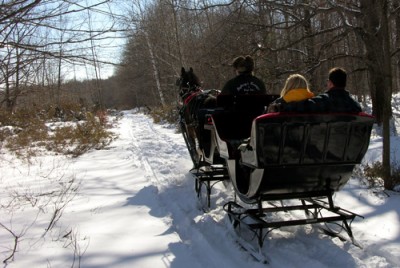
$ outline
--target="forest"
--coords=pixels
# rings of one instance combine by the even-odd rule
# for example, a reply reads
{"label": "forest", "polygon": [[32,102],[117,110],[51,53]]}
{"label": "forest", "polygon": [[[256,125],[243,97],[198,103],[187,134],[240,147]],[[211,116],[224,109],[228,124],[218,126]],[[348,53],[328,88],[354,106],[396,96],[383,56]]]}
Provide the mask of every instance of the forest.
{"label": "forest", "polygon": [[116,75],[121,83],[121,89],[131,90],[133,99],[137,104],[166,105],[176,98],[174,82],[181,66],[193,67],[202,79],[204,88],[221,89],[223,83],[233,75],[230,65],[233,58],[239,55],[250,55],[256,58],[256,74],[265,82],[270,93],[279,93],[284,81],[289,74],[298,73],[305,75],[311,83],[311,89],[317,93],[325,90],[327,73],[330,68],[337,66],[345,67],[350,77],[347,89],[363,103],[368,97],[372,102],[372,113],[381,127],[383,140],[382,174],[386,188],[392,189],[390,150],[390,127],[392,115],[391,102],[393,92],[397,92],[399,87],[400,15],[400,5],[399,1],[381,0],[331,0],[327,1],[307,0],[270,1],[266,0],[200,1],[168,1],[160,0],[144,6],[139,1],[131,9],[133,18],[131,34],[122,55],[122,66],[116,69]]}
{"label": "forest", "polygon": [[[296,0],[274,1],[264,0],[202,1],[180,0],[136,1],[105,0],[101,2],[79,1],[2,1],[0,14],[1,36],[0,46],[2,57],[0,68],[1,94],[1,108],[13,110],[18,98],[26,96],[28,91],[37,92],[43,87],[52,102],[74,95],[91,103],[104,104],[106,108],[166,105],[176,102],[176,80],[182,67],[193,67],[207,89],[221,89],[225,81],[234,75],[231,66],[232,59],[240,55],[252,55],[256,60],[256,73],[266,84],[269,92],[273,94],[279,93],[285,79],[292,73],[301,73],[309,79],[313,91],[318,93],[325,90],[327,71],[334,66],[344,67],[350,75],[348,89],[363,102],[368,95],[372,100],[378,121],[382,122],[384,104],[390,104],[390,94],[398,91],[400,80],[399,74],[400,44],[400,2],[391,0],[380,1],[366,0]],[[113,73],[106,77],[101,75],[106,65],[113,67]],[[76,79],[77,73],[86,71],[87,75]],[[109,51],[113,45],[120,57]],[[88,65],[93,71],[88,74]],[[80,21],[75,18],[84,15]]]}
{"label": "forest", "polygon": [[[177,95],[176,80],[182,67],[192,67],[200,78],[205,89],[220,89],[226,81],[234,75],[231,65],[233,58],[240,55],[251,55],[256,61],[255,74],[265,82],[269,93],[278,94],[288,74],[302,73],[310,82],[312,91],[318,93],[325,90],[328,69],[337,66],[345,67],[349,75],[348,90],[362,102],[372,100],[372,113],[381,127],[384,141],[382,162],[386,172],[384,177],[390,177],[390,127],[392,115],[391,102],[392,94],[399,91],[400,79],[400,3],[396,0],[218,0],[160,0],[156,1],[122,0],[84,1],[42,0],[23,0],[19,1],[2,1],[0,5],[0,110],[12,112],[22,107],[32,106],[36,109],[47,109],[61,106],[65,103],[88,107],[127,109],[135,107],[176,107]],[[112,66],[114,71],[110,76],[104,78],[103,71],[106,66]],[[91,73],[77,79],[77,74],[89,69]]]}
{"label": "forest", "polygon": [[[220,89],[226,80],[234,75],[230,66],[232,59],[239,55],[252,55],[256,60],[256,75],[263,79],[271,93],[278,93],[288,75],[294,73],[301,73],[310,80],[313,91],[320,92],[325,90],[327,71],[334,66],[344,66],[350,75],[349,88],[362,101],[366,95],[373,97],[375,91],[382,93],[387,91],[389,96],[399,86],[399,26],[400,20],[399,3],[395,1],[243,1],[168,1],[161,0],[142,7],[139,2],[131,8],[133,13],[130,17],[140,19],[131,23],[129,40],[122,54],[122,66],[117,68],[115,74],[125,86],[134,92],[133,96],[139,103],[164,104],[174,100],[176,93],[175,80],[182,66],[192,67],[202,80],[204,88]],[[151,94],[135,94],[142,89],[150,90]],[[376,110],[382,98],[376,95]]]}

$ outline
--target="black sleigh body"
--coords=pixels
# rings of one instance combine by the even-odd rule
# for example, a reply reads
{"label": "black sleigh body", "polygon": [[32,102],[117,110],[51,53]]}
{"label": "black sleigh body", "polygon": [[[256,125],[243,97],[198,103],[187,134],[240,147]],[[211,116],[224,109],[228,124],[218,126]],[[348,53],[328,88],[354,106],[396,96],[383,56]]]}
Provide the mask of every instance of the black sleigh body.
{"label": "black sleigh body", "polygon": [[219,120],[225,120],[217,116],[213,117],[219,149],[227,153],[221,155],[226,159],[231,179],[240,198],[249,202],[259,199],[267,200],[301,196],[307,197],[319,195],[323,192],[334,192],[340,190],[347,182],[351,176],[355,166],[361,162],[368,148],[372,128],[374,120],[371,116],[364,114],[296,114],[273,113],[260,116],[252,121],[250,140],[234,148],[236,142],[225,138],[226,129],[219,129]]}
{"label": "black sleigh body", "polygon": [[[198,112],[201,124],[199,134],[202,163],[192,172],[196,178],[196,190],[199,197],[202,185],[206,185],[209,206],[212,185],[220,181],[230,181],[234,190],[234,199],[225,203],[224,208],[235,228],[244,227],[254,233],[260,247],[269,232],[277,228],[294,225],[317,224],[327,234],[351,241],[355,245],[360,246],[355,240],[350,226],[355,217],[361,216],[335,205],[333,195],[344,187],[353,174],[355,167],[360,164],[368,149],[374,118],[366,113],[273,113],[263,114],[264,110],[276,96],[250,96],[236,97],[219,95],[217,101],[220,108],[212,109],[203,109]],[[288,220],[278,219],[270,214],[302,210],[304,217]],[[324,228],[320,223],[335,223],[348,234],[346,238],[328,228]],[[234,104],[228,108],[226,103]]]}

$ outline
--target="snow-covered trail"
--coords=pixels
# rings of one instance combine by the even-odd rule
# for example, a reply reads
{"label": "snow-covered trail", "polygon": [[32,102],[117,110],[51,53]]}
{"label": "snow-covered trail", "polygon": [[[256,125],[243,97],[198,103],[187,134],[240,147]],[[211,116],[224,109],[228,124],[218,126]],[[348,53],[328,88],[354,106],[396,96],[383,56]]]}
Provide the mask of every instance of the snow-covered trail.
{"label": "snow-covered trail", "polygon": [[[162,126],[156,125],[146,116],[142,114],[133,114],[131,119],[134,124],[132,134],[133,148],[144,168],[146,176],[157,191],[160,208],[172,217],[171,228],[179,235],[181,242],[169,247],[175,255],[172,267],[188,267],[188,264],[192,267],[240,267],[247,266],[250,256],[240,250],[233,240],[228,238],[222,208],[215,208],[212,214],[204,214],[199,207],[194,189],[194,178],[189,174],[192,164],[185,144],[181,134],[176,134],[174,130],[166,132]],[[189,257],[188,255],[182,256],[182,246],[190,250],[190,261],[181,261]],[[257,267],[262,265],[252,261],[252,267]]]}
{"label": "snow-covered trail", "polygon": [[[77,161],[75,169],[85,171],[82,175],[82,198],[87,198],[88,210],[92,211],[89,218],[87,211],[83,211],[80,232],[91,239],[83,258],[82,267],[241,267],[265,267],[261,263],[257,262],[235,242],[235,234],[231,231],[222,206],[232,194],[220,184],[213,191],[211,212],[205,213],[200,209],[194,190],[194,181],[189,172],[192,164],[181,134],[177,134],[173,128],[153,124],[152,119],[145,115],[129,111],[125,113],[119,124],[119,137],[110,150],[93,152],[82,157]],[[272,231],[266,239],[263,252],[269,258],[271,267],[394,267],[395,260],[388,256],[376,256],[368,247],[365,251],[322,234],[310,226],[294,226]],[[293,215],[288,213],[280,216],[290,219]],[[109,226],[108,231],[104,232],[104,225]],[[80,210],[83,204],[78,204]],[[340,197],[347,197],[346,193]],[[357,236],[359,232],[355,230]]]}
{"label": "snow-covered trail", "polygon": [[[68,225],[68,215],[72,216],[70,223],[79,218],[80,249],[82,254],[81,267],[194,267],[238,267],[249,266],[249,259],[254,267],[262,267],[251,259],[249,255],[241,251],[232,238],[226,239],[227,232],[222,217],[219,223],[214,220],[224,216],[221,208],[215,210],[213,215],[204,214],[199,208],[194,189],[194,180],[189,173],[192,164],[181,134],[175,132],[173,128],[169,129],[159,125],[154,125],[150,117],[129,111],[118,122],[118,139],[112,143],[110,149],[102,151],[94,151],[78,158],[73,166],[74,171],[82,182],[79,195],[70,206],[64,224]],[[51,263],[57,263],[56,259]]]}
{"label": "snow-covered trail", "polygon": [[[157,202],[154,209],[164,211],[171,219],[171,229],[179,235],[181,241],[169,247],[175,258],[171,264],[173,268],[176,263],[180,267],[187,265],[186,258],[191,259],[190,266],[198,267],[242,267],[246,266],[257,267],[264,267],[256,261],[247,253],[242,251],[235,241],[235,236],[230,229],[221,205],[232,198],[231,193],[220,184],[213,191],[213,207],[209,213],[204,213],[199,207],[194,190],[194,180],[188,172],[192,166],[183,138],[172,129],[166,131],[165,127],[153,124],[150,118],[142,114],[126,114],[125,119],[129,127],[133,146],[129,149],[134,152],[142,166],[145,171],[145,176],[151,183],[152,187],[157,193]],[[391,255],[375,256],[367,242],[364,250],[322,234],[310,226],[284,227],[269,234],[263,249],[264,254],[269,258],[272,267],[332,267],[393,267],[397,257]],[[337,201],[347,197],[349,192],[338,194]],[[348,187],[357,189],[358,184],[353,181]],[[355,235],[369,236],[355,229]],[[357,218],[355,225],[362,225],[362,220]],[[288,213],[284,217],[290,219],[294,216]],[[189,250],[191,255],[186,255]]]}
{"label": "snow-covered trail", "polygon": [[[52,234],[53,241],[47,237],[33,244],[26,237],[20,244],[20,249],[15,260],[6,267],[76,267],[89,268],[162,267],[182,268],[223,267],[239,268],[248,267],[257,268],[265,266],[240,247],[236,241],[237,235],[232,231],[222,206],[233,198],[233,193],[220,183],[212,189],[212,208],[206,214],[200,208],[194,188],[194,179],[189,172],[192,164],[182,136],[171,126],[154,124],[150,117],[134,111],[125,111],[113,130],[119,135],[108,149],[93,151],[71,161],[64,158],[60,159],[67,167],[65,176],[73,175],[80,185],[77,195],[68,205]],[[400,215],[398,207],[400,196],[385,197],[376,195],[357,180],[351,179],[345,189],[335,195],[336,205],[367,216],[366,220],[356,219],[352,226],[355,236],[365,249],[360,249],[348,242],[344,243],[337,238],[328,237],[311,226],[292,226],[274,230],[267,235],[262,251],[270,261],[268,268],[295,267],[346,267],[385,268],[400,267]],[[18,180],[7,180],[15,175],[3,176],[2,183],[29,181],[29,176],[22,175]],[[12,224],[25,226],[24,215],[15,216]],[[285,212],[278,216],[286,220],[293,219],[294,212]],[[29,231],[41,234],[40,226]],[[69,239],[59,239],[65,235]]]}
{"label": "snow-covered trail", "polygon": [[[91,235],[84,231],[92,240],[99,237],[99,241],[91,241],[87,251],[84,256],[83,267],[173,267],[175,263],[181,263],[180,267],[187,267],[188,262],[199,268],[193,260],[190,244],[186,244],[176,230],[176,221],[167,208],[180,200],[175,200],[170,196],[171,200],[165,200],[162,193],[167,191],[167,187],[175,184],[178,190],[181,182],[186,182],[185,173],[190,167],[190,163],[179,155],[185,152],[186,148],[180,140],[179,134],[174,134],[171,130],[171,137],[159,132],[148,117],[141,114],[126,113],[119,123],[118,138],[104,159],[99,156],[99,152],[95,152],[94,157],[89,155],[82,157],[87,159],[87,163],[80,158],[77,164],[81,167],[98,163],[93,169],[95,174],[99,174],[99,166],[104,169],[105,177],[93,178],[97,181],[92,185],[98,189],[90,189],[88,194],[94,203],[106,203],[109,216],[101,215],[101,220],[105,219],[109,222],[110,232],[105,235],[101,230],[97,233]],[[103,195],[100,188],[115,189],[115,198],[110,198]],[[85,221],[86,230],[93,230],[96,221],[91,218],[90,222]],[[88,169],[84,175],[85,185],[90,177],[90,172]],[[98,191],[99,201],[93,200],[93,193]],[[126,214],[130,215],[131,220],[126,222]],[[111,178],[105,174],[115,174]],[[104,258],[109,258],[108,262],[104,262]],[[100,206],[96,213],[102,210]],[[99,226],[105,226],[102,221]]]}
{"label": "snow-covered trail", "polygon": [[[79,230],[91,239],[84,255],[81,267],[158,267],[169,266],[175,257],[169,248],[170,243],[180,243],[180,238],[176,233],[170,230],[171,217],[160,208],[157,189],[152,180],[156,176],[150,168],[146,159],[142,157],[137,145],[136,132],[140,132],[135,125],[141,125],[128,114],[119,121],[118,134],[118,140],[113,143],[113,147],[103,153],[99,151],[83,156],[76,162],[75,170],[86,170],[82,175],[83,185],[80,193],[88,199],[88,209],[94,212],[90,217],[83,220]],[[82,204],[78,203],[77,207],[81,210]],[[82,212],[87,216],[87,210]],[[105,232],[104,226],[108,226]]]}

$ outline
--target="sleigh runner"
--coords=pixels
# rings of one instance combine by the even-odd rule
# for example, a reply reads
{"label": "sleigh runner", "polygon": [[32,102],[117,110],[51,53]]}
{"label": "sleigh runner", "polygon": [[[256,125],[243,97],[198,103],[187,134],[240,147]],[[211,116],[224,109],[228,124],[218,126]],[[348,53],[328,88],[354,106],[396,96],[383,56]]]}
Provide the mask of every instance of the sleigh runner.
{"label": "sleigh runner", "polygon": [[[197,159],[193,173],[196,179],[196,193],[200,196],[201,184],[206,185],[208,206],[210,206],[210,197],[212,186],[219,181],[230,181],[239,200],[227,201],[224,207],[234,227],[240,229],[244,227],[254,233],[260,247],[266,236],[272,230],[285,226],[309,224],[316,224],[328,234],[337,236],[344,240],[342,235],[319,225],[323,223],[334,223],[347,233],[347,237],[356,245],[350,223],[359,215],[334,205],[333,197],[334,193],[341,190],[351,177],[354,167],[360,163],[368,148],[370,136],[374,120],[372,116],[363,113],[357,114],[302,114],[284,113],[262,114],[262,110],[277,96],[251,96],[235,97],[218,95],[217,100],[217,107],[213,109],[199,107],[197,113],[198,122],[196,132],[202,137],[195,137],[200,144],[196,148],[187,142],[192,159]],[[305,216],[290,220],[271,220],[275,214],[289,211],[300,211]],[[183,130],[184,136],[190,136]],[[231,103],[229,108],[225,103]]]}

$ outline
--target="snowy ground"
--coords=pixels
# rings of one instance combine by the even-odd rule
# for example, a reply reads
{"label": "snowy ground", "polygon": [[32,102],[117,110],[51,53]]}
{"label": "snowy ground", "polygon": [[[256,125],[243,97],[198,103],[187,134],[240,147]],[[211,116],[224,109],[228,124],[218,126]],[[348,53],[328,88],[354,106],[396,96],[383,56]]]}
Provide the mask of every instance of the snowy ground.
{"label": "snowy ground", "polygon": [[[236,235],[231,229],[221,205],[232,198],[232,192],[219,183],[213,191],[211,212],[205,213],[201,210],[194,191],[194,181],[189,172],[192,165],[181,134],[177,134],[174,128],[166,125],[154,125],[148,116],[127,110],[114,128],[119,137],[105,150],[93,151],[73,160],[58,156],[37,157],[30,163],[24,163],[7,154],[0,154],[0,261],[7,260],[3,267],[108,267],[172,267],[176,268],[215,267],[266,267],[257,262],[235,242]],[[354,234],[363,249],[323,234],[310,226],[285,227],[274,231],[266,239],[263,251],[270,261],[269,267],[400,267],[400,194],[393,192],[383,192],[368,188],[357,179],[351,179],[344,189],[335,195],[336,205],[350,210],[366,218],[356,218],[352,225]],[[381,139],[374,135],[365,161],[372,162],[379,159],[381,154]],[[15,255],[11,257],[16,240],[18,242]],[[280,217],[289,219],[292,215],[288,212]],[[397,148],[397,138],[393,138],[393,148]]]}

